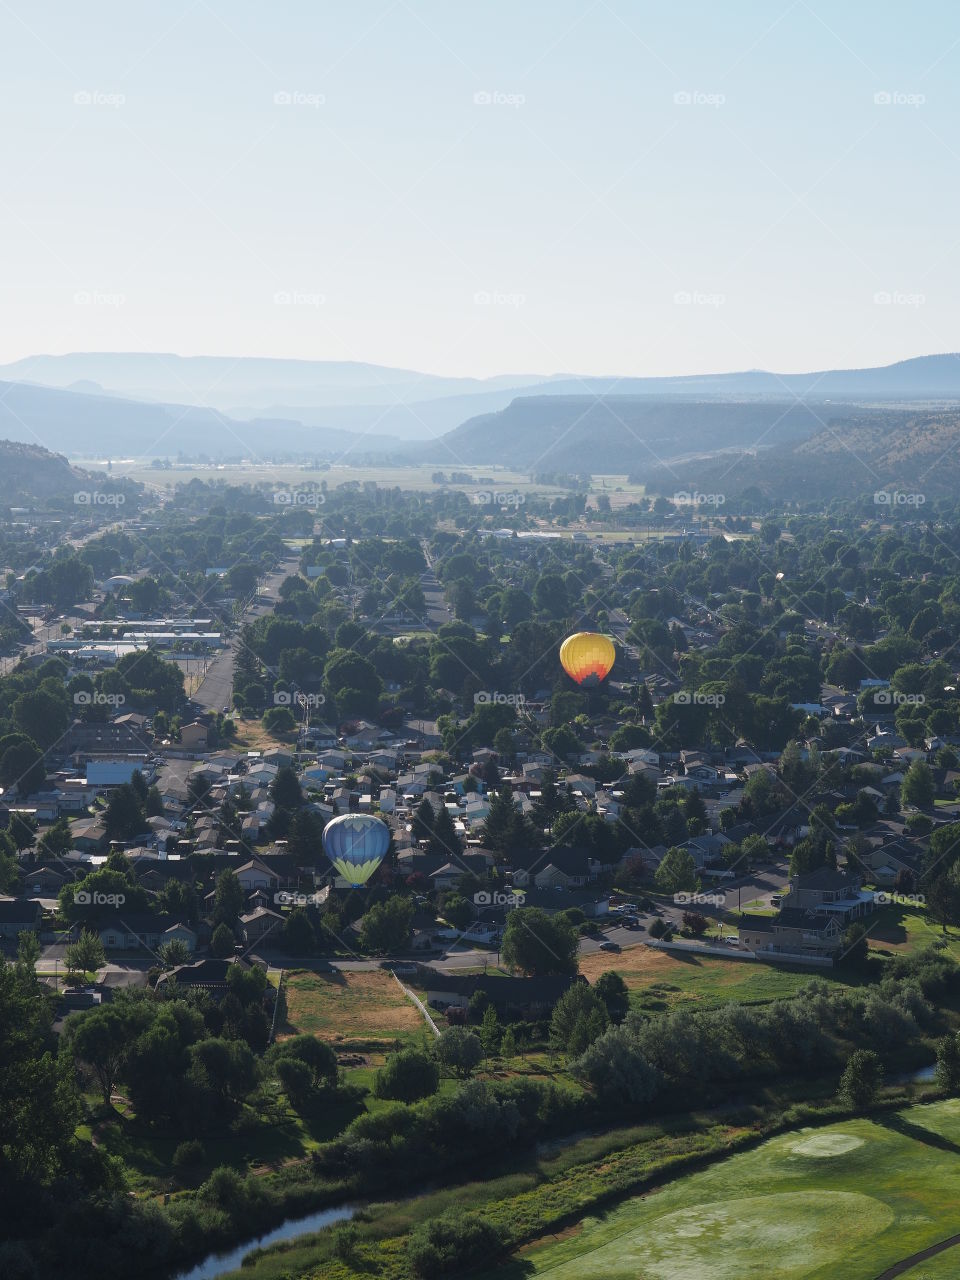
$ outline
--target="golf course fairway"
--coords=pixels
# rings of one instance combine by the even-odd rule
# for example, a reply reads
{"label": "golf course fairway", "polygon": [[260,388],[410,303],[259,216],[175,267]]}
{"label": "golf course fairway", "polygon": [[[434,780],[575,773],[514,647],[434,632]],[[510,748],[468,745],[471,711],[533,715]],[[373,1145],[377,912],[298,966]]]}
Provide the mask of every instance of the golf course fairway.
{"label": "golf course fairway", "polygon": [[[873,1119],[852,1119],[825,1128],[794,1130],[648,1194],[625,1201],[601,1215],[584,1219],[576,1228],[522,1250],[532,1275],[558,1280],[877,1280],[887,1269],[960,1231],[960,1099],[908,1108]],[[960,1275],[960,1245],[909,1269],[910,1280]]]}

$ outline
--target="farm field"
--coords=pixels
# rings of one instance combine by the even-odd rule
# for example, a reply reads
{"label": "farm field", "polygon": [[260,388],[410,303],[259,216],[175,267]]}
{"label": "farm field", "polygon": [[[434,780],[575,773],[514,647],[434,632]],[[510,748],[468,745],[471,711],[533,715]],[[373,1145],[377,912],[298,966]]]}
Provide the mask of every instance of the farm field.
{"label": "farm field", "polygon": [[284,985],[287,1007],[287,1023],[281,1036],[303,1033],[314,1035],[338,1047],[361,1043],[389,1047],[395,1042],[417,1039],[426,1028],[422,1017],[391,975],[385,971],[317,972],[295,970],[289,973]]}
{"label": "farm field", "polygon": [[[523,1250],[531,1275],[558,1280],[751,1280],[875,1280],[889,1267],[957,1232],[957,1188],[960,1183],[960,1099],[910,1108],[873,1120],[851,1120],[820,1129],[797,1130],[689,1176],[647,1196],[632,1198],[601,1217],[589,1217],[562,1237]],[[958,1274],[960,1255],[952,1250],[911,1270],[913,1280]]]}

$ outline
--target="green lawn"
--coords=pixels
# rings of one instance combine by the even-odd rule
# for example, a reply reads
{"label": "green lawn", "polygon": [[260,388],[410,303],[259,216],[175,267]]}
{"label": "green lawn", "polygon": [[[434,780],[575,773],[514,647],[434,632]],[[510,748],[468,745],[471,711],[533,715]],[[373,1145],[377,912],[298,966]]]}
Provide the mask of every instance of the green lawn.
{"label": "green lawn", "polygon": [[[533,1267],[531,1274],[557,1280],[774,1280],[873,1280],[887,1267],[958,1231],[957,1187],[960,1176],[960,1099],[906,1109],[875,1120],[852,1120],[824,1128],[793,1131],[680,1180],[650,1195],[634,1197],[599,1217],[589,1217],[571,1231],[525,1250],[524,1261]],[[960,1255],[954,1254],[950,1263],[938,1258],[911,1271],[914,1280],[959,1274]]]}
{"label": "green lawn", "polygon": [[912,954],[940,940],[945,942],[949,954],[960,961],[960,931],[950,927],[945,934],[940,925],[931,919],[924,908],[891,904],[880,909],[866,921],[870,948],[881,954]]}

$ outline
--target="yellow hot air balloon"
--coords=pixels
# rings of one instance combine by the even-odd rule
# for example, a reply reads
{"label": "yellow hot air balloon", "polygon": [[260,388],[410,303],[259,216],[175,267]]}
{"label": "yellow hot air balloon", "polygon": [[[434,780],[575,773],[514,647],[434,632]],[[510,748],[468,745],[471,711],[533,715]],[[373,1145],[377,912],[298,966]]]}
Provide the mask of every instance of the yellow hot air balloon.
{"label": "yellow hot air balloon", "polygon": [[567,674],[579,684],[586,686],[596,685],[606,678],[614,664],[616,653],[614,643],[604,634],[589,632],[578,632],[566,638],[560,648],[560,661]]}

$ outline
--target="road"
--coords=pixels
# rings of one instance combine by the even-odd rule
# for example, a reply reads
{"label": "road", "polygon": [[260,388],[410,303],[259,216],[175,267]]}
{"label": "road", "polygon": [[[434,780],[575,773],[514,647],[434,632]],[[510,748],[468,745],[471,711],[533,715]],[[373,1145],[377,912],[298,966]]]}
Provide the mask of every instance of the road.
{"label": "road", "polygon": [[436,631],[439,626],[455,621],[454,615],[447,604],[443,591],[434,571],[434,564],[425,539],[421,544],[428,568],[420,577],[420,585],[424,595],[425,605],[424,623],[432,630]]}
{"label": "road", "polygon": [[[231,641],[208,666],[205,677],[193,695],[192,701],[202,708],[213,711],[220,711],[231,706],[233,678],[236,650],[239,639],[235,636]],[[296,572],[298,560],[292,553],[281,564],[278,570],[267,576],[255,600],[244,612],[241,625],[271,612],[277,601],[279,587],[286,577]]]}

